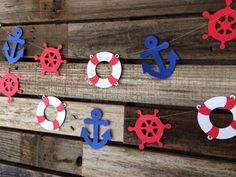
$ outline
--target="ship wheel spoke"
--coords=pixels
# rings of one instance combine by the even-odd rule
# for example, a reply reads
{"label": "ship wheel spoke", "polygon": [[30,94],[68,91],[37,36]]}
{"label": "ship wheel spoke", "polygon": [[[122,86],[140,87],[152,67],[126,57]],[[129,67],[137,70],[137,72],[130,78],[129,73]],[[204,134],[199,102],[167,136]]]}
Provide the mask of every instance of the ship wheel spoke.
{"label": "ship wheel spoke", "polygon": [[158,129],[158,126],[152,126],[152,129]]}
{"label": "ship wheel spoke", "polygon": [[158,132],[157,131],[155,132],[153,131],[158,129],[157,128],[153,128],[152,131],[153,136],[154,135]]}
{"label": "ship wheel spoke", "polygon": [[147,136],[149,132],[145,129],[141,129],[143,134],[146,136],[146,134]]}
{"label": "ship wheel spoke", "polygon": [[226,15],[225,18],[225,22],[229,22],[229,15]]}
{"label": "ship wheel spoke", "polygon": [[55,64],[57,61],[56,54],[53,54],[53,56],[51,56],[50,60],[51,64]]}
{"label": "ship wheel spoke", "polygon": [[236,24],[236,19],[235,19],[229,23],[232,24],[230,25]]}
{"label": "ship wheel spoke", "polygon": [[46,54],[45,56],[45,60],[48,60],[50,58],[49,54]]}
{"label": "ship wheel spoke", "polygon": [[56,53],[50,53],[50,60],[52,61],[56,60]]}
{"label": "ship wheel spoke", "polygon": [[49,66],[51,65],[51,62],[52,61],[48,60],[46,65]]}
{"label": "ship wheel spoke", "polygon": [[228,31],[230,31],[232,34],[234,31],[234,29],[233,28],[229,28]]}
{"label": "ship wheel spoke", "polygon": [[226,35],[227,35],[227,30],[229,29],[224,29],[224,30],[223,34]]}
{"label": "ship wheel spoke", "polygon": [[12,89],[12,87],[8,85],[6,88],[6,90],[11,91]]}
{"label": "ship wheel spoke", "polygon": [[218,19],[216,22],[217,23],[221,26],[222,26],[223,22]]}
{"label": "ship wheel spoke", "polygon": [[221,24],[221,28],[220,26],[217,30],[217,32],[221,32],[219,31],[224,30],[224,28]]}
{"label": "ship wheel spoke", "polygon": [[147,126],[146,122],[143,122],[140,128],[141,130],[145,130],[146,132]]}
{"label": "ship wheel spoke", "polygon": [[8,82],[5,82],[5,88],[10,87],[12,87],[12,83],[10,81],[6,81]]}
{"label": "ship wheel spoke", "polygon": [[56,53],[50,52],[49,53],[49,57],[52,58],[55,54]]}
{"label": "ship wheel spoke", "polygon": [[151,130],[146,131],[148,132],[147,135],[149,136],[150,133],[152,136],[155,134],[153,129]]}
{"label": "ship wheel spoke", "polygon": [[50,57],[47,61],[47,66],[50,66],[54,64],[54,58]]}

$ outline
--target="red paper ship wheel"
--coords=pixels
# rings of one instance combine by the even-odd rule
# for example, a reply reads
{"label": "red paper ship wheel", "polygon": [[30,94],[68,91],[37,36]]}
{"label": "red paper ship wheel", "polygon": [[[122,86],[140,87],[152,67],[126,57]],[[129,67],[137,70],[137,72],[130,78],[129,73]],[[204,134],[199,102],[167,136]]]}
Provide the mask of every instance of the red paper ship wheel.
{"label": "red paper ship wheel", "polygon": [[44,47],[45,49],[40,57],[36,56],[33,58],[36,60],[40,60],[40,65],[41,63],[42,69],[41,76],[44,76],[46,72],[56,73],[54,74],[57,76],[59,76],[60,75],[58,70],[62,63],[65,64],[67,63],[67,61],[62,59],[60,52],[62,46],[63,45],[59,44],[57,49],[53,48],[49,48],[47,47],[47,43],[44,43]]}
{"label": "red paper ship wheel", "polygon": [[15,75],[10,73],[10,68],[7,68],[7,72],[4,76],[0,78],[0,90],[2,94],[8,97],[8,103],[11,104],[12,102],[12,95],[13,97],[16,93],[21,94],[22,92],[23,91],[19,89],[19,82],[18,80],[21,76],[21,74],[15,74]]}
{"label": "red paper ship wheel", "polygon": [[230,41],[236,38],[236,26],[235,28],[236,20],[236,10],[233,9],[229,6],[232,4],[232,0],[226,0],[226,7],[222,9],[218,10],[218,11],[211,15],[208,11],[203,12],[203,17],[205,17],[209,19],[208,26],[208,34],[204,34],[202,37],[203,39],[207,39],[208,37],[212,37],[217,40],[220,41],[221,41],[220,49],[225,49],[225,43],[228,41]]}
{"label": "red paper ship wheel", "polygon": [[159,111],[158,109],[155,109],[153,115],[149,114],[143,115],[141,111],[142,110],[137,110],[137,114],[141,115],[140,116],[138,120],[136,122],[135,127],[128,127],[128,131],[135,131],[138,138],[142,141],[138,148],[141,150],[145,149],[144,148],[145,143],[153,143],[157,142],[160,147],[163,147],[163,143],[160,140],[162,137],[164,133],[164,129],[170,129],[171,127],[171,125],[170,124],[166,124],[164,125],[161,121],[157,116],[157,115]]}

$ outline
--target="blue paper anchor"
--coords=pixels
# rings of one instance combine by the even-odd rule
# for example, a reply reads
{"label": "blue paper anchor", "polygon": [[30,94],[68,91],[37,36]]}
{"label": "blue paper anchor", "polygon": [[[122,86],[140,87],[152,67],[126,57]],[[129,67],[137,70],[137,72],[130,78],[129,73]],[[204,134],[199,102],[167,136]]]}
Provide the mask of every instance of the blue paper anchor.
{"label": "blue paper anchor", "polygon": [[167,69],[162,60],[162,57],[160,53],[161,51],[166,49],[170,47],[169,42],[164,42],[160,44],[159,43],[158,38],[157,38],[154,36],[149,36],[145,41],[145,47],[149,49],[145,51],[140,54],[140,57],[143,59],[147,58],[149,56],[154,56],[155,62],[156,64],[159,68],[159,72],[154,71],[152,65],[147,63],[144,61],[142,62],[143,72],[146,73],[147,73],[152,76],[163,80],[169,78],[173,73],[175,69],[177,61],[181,59],[180,58],[176,53],[174,50],[171,50],[167,58],[168,63],[169,61],[169,66]]}
{"label": "blue paper anchor", "polygon": [[12,46],[10,54],[9,53],[10,48],[7,42],[5,42],[3,49],[5,56],[10,64],[14,64],[16,62],[21,58],[23,57],[24,53],[24,48],[22,48],[19,52],[18,50],[17,55],[15,55],[18,47],[18,44],[23,45],[25,44],[25,40],[23,39],[21,39],[21,37],[23,33],[22,29],[18,27],[19,28],[16,28],[13,35],[8,34],[7,39],[8,41],[12,41]]}
{"label": "blue paper anchor", "polygon": [[107,126],[109,125],[109,122],[106,120],[101,120],[102,116],[102,112],[100,109],[96,108],[92,110],[91,115],[92,119],[86,119],[84,120],[84,124],[88,125],[93,124],[93,140],[90,139],[90,134],[86,128],[84,127],[82,128],[81,135],[87,143],[88,144],[93,148],[96,149],[102,148],[107,142],[111,140],[111,134],[110,130],[108,130],[102,135],[103,139],[99,142],[99,139],[100,125]]}

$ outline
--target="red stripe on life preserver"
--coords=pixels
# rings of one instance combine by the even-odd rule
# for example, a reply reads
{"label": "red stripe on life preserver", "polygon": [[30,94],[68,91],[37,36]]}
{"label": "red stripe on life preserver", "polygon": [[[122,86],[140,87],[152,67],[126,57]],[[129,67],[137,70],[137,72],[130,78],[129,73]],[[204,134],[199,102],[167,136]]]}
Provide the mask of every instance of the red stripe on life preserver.
{"label": "red stripe on life preserver", "polygon": [[54,129],[58,129],[60,127],[59,123],[56,119],[51,123],[53,123]]}
{"label": "red stripe on life preserver", "polygon": [[213,138],[216,138],[218,136],[219,132],[219,128],[214,126],[213,126],[209,132],[206,133]]}
{"label": "red stripe on life preserver", "polygon": [[62,103],[57,107],[57,111],[60,112],[64,111],[65,109],[63,104]]}
{"label": "red stripe on life preserver", "polygon": [[204,115],[211,115],[209,114],[213,111],[204,105],[206,104],[202,104],[199,110],[200,113]]}
{"label": "red stripe on life preserver", "polygon": [[234,119],[230,125],[232,128],[236,130],[236,121]]}
{"label": "red stripe on life preserver", "polygon": [[38,122],[40,123],[44,122],[46,118],[44,117],[46,116],[37,116]]}
{"label": "red stripe on life preserver", "polygon": [[119,61],[117,57],[116,57],[114,54],[112,58],[109,63],[111,66],[112,66],[116,64],[117,64],[118,60]]}
{"label": "red stripe on life preserver", "polygon": [[89,79],[92,84],[93,82],[94,86],[99,80],[99,78],[96,74],[95,76]]}
{"label": "red stripe on life preserver", "polygon": [[227,102],[224,108],[225,108],[229,110],[231,110],[236,104],[236,100],[229,97],[227,97]]}
{"label": "red stripe on life preserver", "polygon": [[108,79],[111,85],[112,84],[113,85],[117,83],[118,79],[114,78],[111,74],[108,78]]}
{"label": "red stripe on life preserver", "polygon": [[50,105],[49,100],[47,97],[43,97],[45,98],[42,98],[42,100],[46,106],[49,106]]}
{"label": "red stripe on life preserver", "polygon": [[99,61],[100,60],[98,60],[96,55],[94,55],[91,59],[90,61],[96,66],[98,65]]}

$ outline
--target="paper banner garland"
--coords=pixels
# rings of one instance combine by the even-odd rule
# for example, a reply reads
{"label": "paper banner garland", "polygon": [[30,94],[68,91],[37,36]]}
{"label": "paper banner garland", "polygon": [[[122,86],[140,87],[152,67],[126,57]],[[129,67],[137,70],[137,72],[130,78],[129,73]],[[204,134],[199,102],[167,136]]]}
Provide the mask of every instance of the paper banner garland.
{"label": "paper banner garland", "polygon": [[25,48],[20,49],[17,53],[18,45],[23,45],[25,44],[25,40],[23,39],[21,39],[21,37],[23,34],[23,30],[20,28],[16,28],[13,35],[9,34],[6,39],[12,43],[12,45],[11,49],[7,41],[6,43],[5,41],[3,49],[4,53],[4,54],[10,64],[12,64],[16,63],[19,59],[23,57]]}
{"label": "paper banner garland", "polygon": [[4,76],[0,77],[0,92],[4,95],[8,97],[8,103],[11,104],[12,102],[12,95],[13,97],[16,93],[21,94],[23,91],[19,89],[19,82],[18,80],[21,76],[21,74],[11,74],[10,72],[10,68],[7,68],[6,73]]}
{"label": "paper banner garland", "polygon": [[[168,49],[170,45],[168,42],[164,42],[160,44],[159,43],[158,38],[157,38],[154,36],[149,36],[145,41],[145,47],[148,49],[140,54],[140,56],[143,60],[142,65],[144,74],[145,73],[147,73],[152,76],[161,79],[166,79],[170,77],[173,73],[174,71],[178,60],[180,60],[179,56],[178,56],[174,50],[171,50],[167,58],[167,60],[169,63],[168,69],[166,66],[165,66],[162,60],[162,57],[160,53],[163,50]],[[159,69],[159,72],[154,71],[152,65],[145,62],[144,59],[150,56],[153,56],[156,64]]]}
{"label": "paper banner garland", "polygon": [[[236,96],[218,96],[208,100],[201,105],[197,105],[198,113],[197,119],[200,127],[209,140],[215,139],[219,139],[223,140],[232,138],[236,136]],[[168,79],[173,73],[180,58],[176,52],[170,48],[170,42],[159,42],[158,38],[154,36],[148,36],[144,43],[146,50],[139,53],[142,60],[142,65],[143,73],[146,73],[153,77],[163,80]],[[109,88],[113,86],[117,86],[122,73],[122,67],[119,59],[119,55],[105,51],[90,55],[90,59],[87,65],[87,73],[89,84],[101,88]],[[236,10],[231,8],[232,0],[225,0],[226,7],[218,10],[212,15],[207,11],[203,12],[202,16],[209,19],[208,26],[208,34],[205,34],[201,37],[205,40],[211,37],[216,40],[221,42],[220,49],[225,49],[227,42],[236,39]],[[137,110],[138,118],[135,123],[135,127],[129,126],[128,129],[129,132],[134,132],[141,142],[139,145],[139,150],[144,150],[146,143],[157,143],[161,148],[164,146],[160,139],[164,136],[165,129],[171,129],[171,124],[163,124],[158,115],[159,109],[154,109],[154,114],[143,114],[141,110]],[[43,96],[37,108],[37,122],[45,129],[58,131],[65,121],[66,117],[66,104],[61,102],[58,98],[51,96]],[[95,108],[91,112],[91,117],[84,120],[84,126],[81,131],[80,135],[88,145],[95,149],[99,149],[105,146],[112,138],[111,129],[106,130],[100,137],[100,130],[101,126],[109,126],[109,120],[102,120],[102,109]],[[34,56],[34,60],[40,60],[40,64],[42,68],[41,76],[45,76],[46,72],[53,73],[57,76],[60,75],[59,70],[61,65],[68,63],[61,55],[62,44],[58,44],[57,48],[49,47],[44,43],[44,50],[40,56]],[[23,34],[23,29],[18,27],[12,34],[7,35],[7,39],[2,49],[6,58],[10,64],[14,64],[24,56],[25,48],[24,46],[26,41],[22,38]],[[0,76],[0,93],[8,97],[8,104],[12,104],[12,98],[16,93],[21,94],[23,91],[19,89],[20,85],[19,80],[22,74],[11,74],[8,67],[5,76]],[[233,115],[233,119],[229,126],[224,128],[220,128],[212,124],[210,117],[213,110],[219,108],[223,108],[229,110]],[[102,62],[107,62],[112,67],[112,71],[108,78],[100,78],[96,72],[97,66]],[[57,112],[57,117],[51,121],[46,118],[45,111],[50,106],[56,107]],[[164,50],[168,50],[167,63],[164,63],[161,53]],[[155,64],[148,64],[150,57],[154,58]],[[87,125],[93,126],[92,135],[87,128]],[[152,67],[156,67],[159,71],[157,71]]]}
{"label": "paper banner garland", "polygon": [[58,71],[62,63],[65,64],[68,62],[62,58],[60,52],[61,48],[62,50],[62,46],[63,45],[59,44],[57,49],[53,48],[51,48],[47,47],[47,43],[44,43],[44,47],[45,49],[41,55],[40,57],[36,56],[33,58],[36,60],[40,60],[40,62],[42,69],[41,76],[44,76],[46,72],[55,73],[56,76],[60,76],[59,71]]}
{"label": "paper banner garland", "polygon": [[157,115],[159,111],[158,109],[155,109],[153,115],[149,114],[143,115],[141,111],[142,110],[137,110],[137,114],[140,116],[136,122],[135,126],[133,127],[129,126],[128,129],[128,131],[134,131],[140,140],[142,141],[138,148],[143,151],[145,143],[158,143],[159,147],[163,147],[163,143],[160,140],[164,134],[164,129],[170,129],[172,125],[168,124],[163,124],[159,118],[158,119]]}
{"label": "paper banner garland", "polygon": [[225,49],[225,42],[227,42],[236,39],[236,29],[234,26],[236,23],[236,10],[235,10],[230,7],[232,3],[232,0],[225,0],[226,4],[226,7],[222,9],[219,10],[212,15],[207,11],[204,11],[203,13],[203,17],[205,17],[209,19],[208,26],[208,34],[204,34],[202,37],[204,40],[208,39],[208,37],[212,37],[216,40],[221,41],[220,49]]}
{"label": "paper banner garland", "polygon": [[102,148],[107,142],[111,140],[111,132],[110,130],[106,130],[106,132],[102,135],[103,139],[99,142],[99,137],[100,127],[101,125],[106,126],[110,125],[108,124],[110,123],[106,120],[101,120],[102,116],[102,112],[100,109],[96,108],[92,110],[91,115],[92,119],[85,119],[84,122],[85,125],[93,125],[93,139],[90,139],[90,134],[86,128],[84,126],[82,129],[81,133],[81,137],[83,137],[87,144],[89,144],[92,148],[97,149]]}
{"label": "paper banner garland", "polygon": [[[48,96],[48,97],[43,96],[42,99],[39,104],[37,110],[37,120],[40,125],[47,130],[54,130],[58,131],[60,127],[61,127],[65,120],[66,114],[66,112],[65,107],[66,107],[65,103],[63,103],[57,98],[52,96]],[[52,121],[47,120],[46,116],[45,115],[45,111],[48,106],[50,106],[50,105],[54,106],[57,110],[58,113],[57,118]]]}
{"label": "paper banner garland", "polygon": [[[88,62],[87,69],[87,74],[89,79],[89,83],[90,85],[94,85],[100,88],[108,88],[113,86],[113,85],[117,86],[118,84],[119,79],[121,75],[122,70],[120,61],[119,60],[119,55],[117,54],[115,55],[109,52],[100,52],[95,55],[91,55],[90,57],[90,61]],[[101,62],[108,62],[112,68],[112,72],[110,76],[109,77],[104,79],[99,77],[96,72],[96,69],[97,65]]]}
{"label": "paper banner garland", "polygon": [[[198,121],[199,125],[204,132],[208,135],[208,139],[211,140],[215,138],[216,139],[228,139],[233,137],[236,136],[236,101],[235,96],[228,97],[222,96],[218,96],[220,97],[214,97],[208,100],[201,105],[197,105],[198,113]],[[229,126],[225,128],[219,128],[213,125],[210,120],[210,115],[212,111],[217,108],[224,108],[230,111],[233,115],[233,120]]]}

